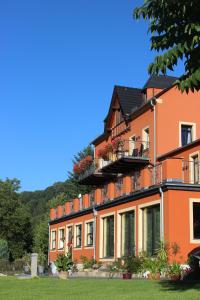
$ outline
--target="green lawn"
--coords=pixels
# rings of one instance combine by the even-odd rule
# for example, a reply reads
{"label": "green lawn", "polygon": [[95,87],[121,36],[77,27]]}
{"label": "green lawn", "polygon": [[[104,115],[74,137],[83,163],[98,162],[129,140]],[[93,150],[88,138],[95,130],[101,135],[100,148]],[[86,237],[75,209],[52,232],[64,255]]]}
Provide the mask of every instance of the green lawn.
{"label": "green lawn", "polygon": [[24,300],[35,299],[39,300],[48,299],[57,300],[61,299],[74,300],[84,299],[91,300],[111,300],[126,299],[139,300],[139,299],[143,300],[147,299],[152,300],[156,299],[163,300],[167,299],[172,300],[195,300],[200,299],[200,283],[174,284],[165,282],[161,282],[144,280],[131,280],[131,281],[111,279],[79,279],[61,280],[52,278],[40,279],[28,279],[24,280],[11,277],[4,278],[0,277],[0,300],[7,300],[11,299],[20,300]]}

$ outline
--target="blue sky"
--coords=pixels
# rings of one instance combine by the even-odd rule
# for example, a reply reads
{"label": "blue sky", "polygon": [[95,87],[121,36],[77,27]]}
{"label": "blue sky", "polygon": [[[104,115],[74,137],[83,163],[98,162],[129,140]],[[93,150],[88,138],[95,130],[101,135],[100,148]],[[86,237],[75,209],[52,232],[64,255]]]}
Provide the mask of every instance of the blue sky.
{"label": "blue sky", "polygon": [[[67,173],[72,167],[72,157],[103,131],[103,120],[107,112],[114,84],[138,87],[143,86],[148,77],[147,67],[155,55],[150,50],[149,38],[147,34],[147,24],[142,21],[135,21],[132,17],[132,9],[143,2],[138,0],[131,1],[99,0],[79,0],[75,1],[63,0],[8,0],[1,1],[0,10],[0,98],[1,103],[0,116],[1,136],[0,159],[0,179],[16,177],[21,180],[22,190],[30,190],[43,189],[57,181],[64,181],[67,177]],[[180,75],[182,71],[182,66],[178,66],[175,75]]]}

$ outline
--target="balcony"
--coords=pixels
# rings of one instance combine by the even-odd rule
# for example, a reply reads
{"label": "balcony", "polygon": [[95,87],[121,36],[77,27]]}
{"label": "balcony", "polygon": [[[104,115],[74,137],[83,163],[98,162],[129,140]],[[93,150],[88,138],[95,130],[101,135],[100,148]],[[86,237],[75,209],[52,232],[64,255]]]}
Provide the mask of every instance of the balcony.
{"label": "balcony", "polygon": [[[149,142],[143,141],[136,141],[128,140],[128,141],[117,139],[119,140],[114,140],[113,144],[110,147],[111,150],[107,154],[103,153],[103,166],[101,170],[104,173],[120,174],[118,173],[124,174],[129,172],[135,169],[137,169],[146,165],[149,164],[150,160],[149,155]],[[109,146],[106,147],[109,149]]]}
{"label": "balcony", "polygon": [[110,180],[114,179],[116,175],[111,173],[107,174],[108,173],[102,173],[101,170],[102,164],[102,160],[100,159],[94,159],[83,171],[78,174],[78,180],[79,184],[84,185],[89,185],[96,186],[101,185]]}

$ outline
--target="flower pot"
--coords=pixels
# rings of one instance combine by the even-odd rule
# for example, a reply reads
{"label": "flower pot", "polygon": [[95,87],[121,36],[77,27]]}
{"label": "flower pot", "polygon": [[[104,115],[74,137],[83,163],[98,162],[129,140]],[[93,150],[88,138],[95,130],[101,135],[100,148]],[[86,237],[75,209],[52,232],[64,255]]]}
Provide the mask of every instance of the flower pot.
{"label": "flower pot", "polygon": [[170,278],[171,281],[175,282],[180,280],[181,279],[181,275],[171,275]]}
{"label": "flower pot", "polygon": [[126,272],[128,273],[124,273],[123,272],[122,277],[124,280],[132,279],[132,273],[130,273]]}
{"label": "flower pot", "polygon": [[149,280],[160,280],[160,273],[152,274],[154,273],[149,273],[147,276]]}
{"label": "flower pot", "polygon": [[38,265],[38,272],[40,275],[44,274],[44,266],[40,265]]}
{"label": "flower pot", "polygon": [[66,279],[64,280],[68,279],[69,274],[68,271],[60,271],[59,274],[59,278],[62,279]]}

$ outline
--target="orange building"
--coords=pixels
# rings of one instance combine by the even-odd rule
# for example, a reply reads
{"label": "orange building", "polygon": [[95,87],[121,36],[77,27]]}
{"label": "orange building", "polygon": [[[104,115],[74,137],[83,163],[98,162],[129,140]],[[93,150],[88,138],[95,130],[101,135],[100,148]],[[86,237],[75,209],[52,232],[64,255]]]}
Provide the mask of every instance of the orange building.
{"label": "orange building", "polygon": [[58,254],[66,252],[71,241],[73,259],[80,261],[81,256],[93,257],[101,262],[109,262],[129,254],[137,254],[142,251],[146,251],[149,255],[153,255],[158,248],[161,240],[171,243],[177,243],[180,248],[179,258],[183,263],[187,260],[189,252],[200,245],[200,156],[200,98],[199,93],[181,93],[173,84],[177,78],[166,76],[151,76],[142,89],[115,86],[107,116],[104,121],[104,132],[92,142],[94,146],[94,159],[90,157],[76,166],[80,184],[93,186],[94,190],[90,194],[82,195],[50,211],[50,233],[49,258],[50,262],[54,262]]}

